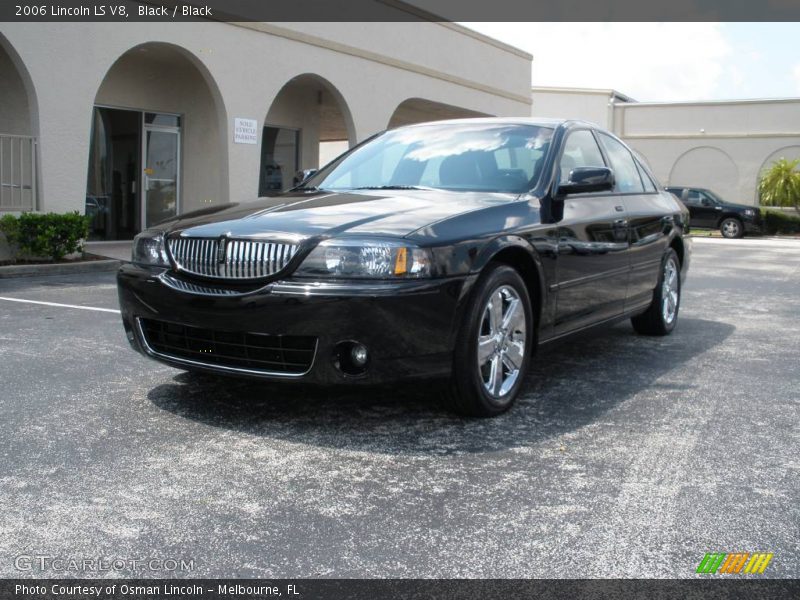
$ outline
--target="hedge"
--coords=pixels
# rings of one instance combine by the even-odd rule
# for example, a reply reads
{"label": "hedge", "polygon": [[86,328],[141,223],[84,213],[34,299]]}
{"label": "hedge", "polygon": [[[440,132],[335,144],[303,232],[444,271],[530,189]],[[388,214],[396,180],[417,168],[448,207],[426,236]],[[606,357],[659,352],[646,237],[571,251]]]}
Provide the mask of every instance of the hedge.
{"label": "hedge", "polygon": [[0,231],[4,234],[13,252],[26,258],[43,258],[58,261],[66,255],[83,250],[83,241],[88,237],[90,218],[76,212],[63,214],[55,213],[23,213],[19,216],[5,215],[0,219]]}
{"label": "hedge", "polygon": [[763,232],[768,235],[783,234],[796,234],[800,233],[800,215],[776,210],[769,210],[761,207],[760,211],[763,228]]}

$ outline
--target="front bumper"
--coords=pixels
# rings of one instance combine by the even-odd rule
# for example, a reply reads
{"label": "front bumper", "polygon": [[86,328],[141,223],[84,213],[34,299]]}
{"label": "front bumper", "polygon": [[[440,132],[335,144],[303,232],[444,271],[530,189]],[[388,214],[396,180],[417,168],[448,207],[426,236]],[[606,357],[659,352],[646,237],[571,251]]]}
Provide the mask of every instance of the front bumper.
{"label": "front bumper", "polygon": [[[368,282],[313,283],[288,280],[272,282],[257,290],[229,295],[205,294],[201,285],[185,280],[185,289],[178,289],[164,269],[125,264],[119,270],[117,280],[123,324],[133,348],[151,358],[181,368],[263,379],[300,381],[317,384],[354,383],[382,383],[416,377],[444,377],[450,373],[456,325],[459,321],[461,300],[467,279],[463,277],[434,280],[380,283]],[[254,369],[228,368],[199,359],[191,361],[155,351],[143,335],[142,320],[152,320],[225,332],[236,332],[277,336],[314,336],[317,340],[316,351],[308,372],[284,374]],[[368,347],[370,358],[366,373],[348,376],[337,367],[335,358],[338,342],[356,341]]]}
{"label": "front bumper", "polygon": [[760,234],[762,230],[761,224],[759,220],[750,220],[744,217],[742,221],[745,233]]}

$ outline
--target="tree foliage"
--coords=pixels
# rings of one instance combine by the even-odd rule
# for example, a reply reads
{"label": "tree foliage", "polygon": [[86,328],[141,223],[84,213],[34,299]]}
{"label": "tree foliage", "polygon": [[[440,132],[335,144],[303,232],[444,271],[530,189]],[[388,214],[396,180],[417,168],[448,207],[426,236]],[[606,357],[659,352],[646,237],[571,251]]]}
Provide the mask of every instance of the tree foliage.
{"label": "tree foliage", "polygon": [[800,213],[800,170],[798,170],[800,159],[790,160],[781,158],[762,173],[758,186],[761,204],[767,206],[793,207]]}

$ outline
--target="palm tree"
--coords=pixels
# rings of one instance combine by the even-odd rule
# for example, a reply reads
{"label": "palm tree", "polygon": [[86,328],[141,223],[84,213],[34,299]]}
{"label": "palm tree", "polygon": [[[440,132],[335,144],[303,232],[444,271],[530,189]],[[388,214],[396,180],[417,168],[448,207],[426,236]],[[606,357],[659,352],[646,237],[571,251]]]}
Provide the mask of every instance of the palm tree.
{"label": "palm tree", "polygon": [[793,206],[798,213],[800,213],[800,172],[797,167],[800,163],[800,159],[790,160],[782,158],[773,163],[771,167],[762,173],[758,187],[761,204],[768,206]]}

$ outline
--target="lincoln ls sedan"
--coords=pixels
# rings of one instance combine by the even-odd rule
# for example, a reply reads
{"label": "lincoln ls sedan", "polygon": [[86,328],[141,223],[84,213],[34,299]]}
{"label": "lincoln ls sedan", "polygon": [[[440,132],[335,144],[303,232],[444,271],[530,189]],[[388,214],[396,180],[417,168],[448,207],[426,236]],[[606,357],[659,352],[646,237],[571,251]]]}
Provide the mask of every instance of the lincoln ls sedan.
{"label": "lincoln ls sedan", "polygon": [[134,349],[151,358],[182,369],[253,378],[319,384],[372,384],[412,379],[440,381],[453,408],[466,416],[493,416],[508,410],[523,389],[526,371],[543,345],[601,324],[630,319],[638,334],[667,335],[675,329],[691,251],[686,208],[660,186],[644,163],[619,139],[589,123],[518,118],[485,118],[417,124],[382,132],[358,145],[287,192],[247,202],[232,203],[182,215],[139,234],[134,241],[132,262],[122,265],[117,277],[124,328]]}

